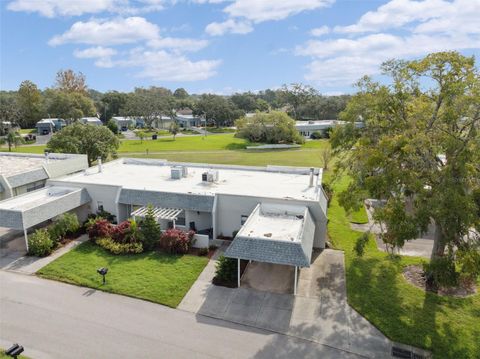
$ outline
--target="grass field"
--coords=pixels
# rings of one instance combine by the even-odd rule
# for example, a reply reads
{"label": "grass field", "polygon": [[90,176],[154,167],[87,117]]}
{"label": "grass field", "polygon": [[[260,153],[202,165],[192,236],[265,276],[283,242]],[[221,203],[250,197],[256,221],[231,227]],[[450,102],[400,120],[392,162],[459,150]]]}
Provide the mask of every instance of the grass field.
{"label": "grass field", "polygon": [[37,133],[37,129],[35,128],[31,128],[33,129],[20,129],[19,132],[21,134],[35,134]]}
{"label": "grass field", "polygon": [[[168,255],[154,252],[131,255],[113,255],[102,248],[90,242],[86,242],[42,268],[37,274],[42,277],[125,295],[143,299],[176,308],[208,262],[208,258],[190,255],[178,256]],[[101,267],[108,267],[107,281],[106,285],[101,285],[101,277],[95,270]]]}
{"label": "grass field", "polygon": [[[345,252],[348,303],[392,340],[432,350],[435,358],[480,358],[480,294],[464,299],[440,296],[425,292],[409,284],[402,275],[402,270],[406,265],[422,263],[422,259],[415,257],[399,256],[393,259],[377,249],[374,239],[370,240],[363,257],[357,257],[354,253],[354,246],[356,239],[362,233],[351,230],[348,216],[334,197],[329,208],[328,234],[335,247]],[[334,188],[337,192],[346,188],[348,179],[344,177],[341,181],[335,183]]]}
{"label": "grass field", "polygon": [[348,218],[351,223],[361,224],[365,224],[369,222],[368,216],[366,210],[364,206],[361,206],[358,211],[353,212],[348,215]]}
{"label": "grass field", "polygon": [[[0,349],[0,359],[10,359],[13,357],[5,355],[5,351],[4,349]],[[21,355],[16,358],[20,359],[29,359],[29,358],[23,355]]]}

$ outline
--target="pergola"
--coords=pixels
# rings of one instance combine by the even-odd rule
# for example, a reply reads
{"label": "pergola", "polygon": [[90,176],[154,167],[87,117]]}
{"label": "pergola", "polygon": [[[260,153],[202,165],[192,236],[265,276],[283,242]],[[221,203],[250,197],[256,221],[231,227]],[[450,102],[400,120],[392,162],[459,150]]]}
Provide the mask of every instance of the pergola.
{"label": "pergola", "polygon": [[[178,217],[183,211],[183,209],[172,208],[152,207],[154,219],[158,221],[159,219],[168,220],[173,222],[173,226],[175,229],[175,222],[178,218]],[[149,206],[142,206],[136,210],[131,213],[131,217],[139,217],[144,218],[149,210]]]}

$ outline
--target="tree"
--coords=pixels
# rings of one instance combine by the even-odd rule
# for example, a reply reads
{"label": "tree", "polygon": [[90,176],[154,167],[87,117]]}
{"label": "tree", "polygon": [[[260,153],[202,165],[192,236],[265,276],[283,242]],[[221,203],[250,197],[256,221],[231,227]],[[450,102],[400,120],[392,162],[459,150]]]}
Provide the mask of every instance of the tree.
{"label": "tree", "polygon": [[24,143],[24,141],[20,135],[16,132],[10,129],[5,137],[6,138],[0,139],[0,144],[5,144],[5,142],[8,146],[9,152],[11,152],[11,149],[14,145],[15,149],[18,145]]}
{"label": "tree", "polygon": [[96,112],[93,102],[90,98],[80,93],[74,92],[73,93],[52,89],[47,89],[45,92],[45,103],[47,112],[50,117],[56,117],[74,121],[86,116],[94,116]]}
{"label": "tree", "polygon": [[169,131],[173,136],[174,141],[176,137],[176,136],[179,131],[179,127],[177,123],[178,122],[172,122],[169,127]]}
{"label": "tree", "polygon": [[174,91],[173,96],[177,99],[187,99],[189,96],[188,92],[183,88],[178,88]]}
{"label": "tree", "polygon": [[[21,116],[17,102],[18,101],[17,94],[12,91],[0,91],[0,121],[3,122],[19,123],[21,119]],[[3,135],[2,130],[3,132],[3,126],[0,126],[0,134]]]}
{"label": "tree", "polygon": [[41,93],[37,87],[33,82],[26,80],[21,83],[17,95],[17,101],[19,109],[21,116],[21,120],[19,125],[24,128],[29,128],[34,127],[37,121],[41,120],[42,114],[42,97]]}
{"label": "tree", "polygon": [[126,102],[123,108],[122,113],[127,116],[138,117],[142,117],[147,127],[151,129],[153,126],[155,120],[162,120],[162,115],[170,116],[172,112],[172,104],[175,102],[169,89],[158,87],[151,87],[147,89],[143,88],[135,88],[135,92],[128,94]]}
{"label": "tree", "polygon": [[138,130],[137,135],[140,139],[142,144],[146,136],[145,132],[141,131],[139,131]]}
{"label": "tree", "polygon": [[214,124],[218,127],[223,126],[232,126],[235,120],[239,118],[245,114],[244,111],[238,109],[233,103],[222,96],[210,94],[202,94],[194,107],[193,113],[198,116],[204,116],[207,122]]}
{"label": "tree", "polygon": [[332,157],[332,152],[330,148],[326,148],[322,150],[321,155],[323,170],[328,170],[328,166],[331,161]]}
{"label": "tree", "polygon": [[299,111],[300,107],[305,104],[318,94],[316,90],[313,87],[297,83],[294,83],[288,86],[283,84],[280,97],[281,97],[283,103],[289,105],[292,115],[295,120],[300,120]]}
{"label": "tree", "polygon": [[55,88],[61,91],[66,92],[76,92],[87,96],[87,90],[86,79],[85,75],[81,72],[76,73],[70,69],[66,70],[61,70],[57,72],[56,77],[55,84]]}
{"label": "tree", "polygon": [[[480,186],[480,76],[473,57],[465,57],[456,52],[442,52],[429,55],[419,61],[390,61],[385,63],[382,68],[385,75],[391,79],[391,85],[382,85],[365,76],[358,84],[359,92],[353,96],[341,118],[350,121],[349,125],[336,128],[332,134],[332,144],[337,152],[343,152],[340,169],[346,169],[352,176],[352,182],[346,191],[339,195],[340,203],[348,210],[358,207],[361,201],[368,196],[384,200],[385,205],[375,211],[375,219],[386,228],[382,238],[390,247],[402,247],[405,241],[413,239],[425,231],[430,223],[434,223],[435,229],[430,265],[427,270],[427,276],[433,285],[452,283],[452,276],[474,280],[480,271],[479,237],[478,232],[480,228],[479,205],[475,198]],[[356,130],[354,123],[360,116],[364,119],[365,128]]]}
{"label": "tree", "polygon": [[115,91],[111,91],[102,95],[101,99],[98,103],[97,109],[100,115],[101,120],[106,123],[109,120],[114,116],[118,116],[123,109],[127,101],[128,96],[127,94]]}
{"label": "tree", "polygon": [[47,145],[47,151],[56,152],[86,154],[89,166],[99,157],[104,161],[110,156],[116,155],[116,152],[119,146],[119,140],[107,127],[101,126],[85,125],[78,122],[64,128],[60,131],[53,135]]}
{"label": "tree", "polygon": [[111,119],[106,123],[106,127],[111,130],[114,134],[118,134],[119,131],[117,123]]}
{"label": "tree", "polygon": [[154,214],[154,210],[152,205],[148,205],[147,209],[147,213],[145,215],[144,219],[140,222],[139,227],[142,240],[143,246],[145,250],[153,250],[159,243],[160,238],[161,234],[161,230],[160,226],[156,220]]}
{"label": "tree", "polygon": [[263,113],[257,112],[253,117],[244,117],[236,121],[235,125],[237,126],[238,131],[236,136],[255,142],[276,144],[283,143],[303,143],[304,140],[295,127],[295,121],[286,114],[286,113],[278,111],[273,111],[268,113]]}

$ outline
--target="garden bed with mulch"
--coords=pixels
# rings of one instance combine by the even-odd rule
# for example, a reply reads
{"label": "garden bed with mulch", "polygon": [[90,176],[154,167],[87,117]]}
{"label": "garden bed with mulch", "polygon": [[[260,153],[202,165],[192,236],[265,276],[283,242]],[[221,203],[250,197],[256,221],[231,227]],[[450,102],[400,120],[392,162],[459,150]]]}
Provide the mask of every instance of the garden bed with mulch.
{"label": "garden bed with mulch", "polygon": [[427,285],[426,278],[422,267],[418,265],[408,265],[403,270],[403,275],[406,280],[411,284],[425,291],[433,292],[439,295],[447,296],[460,297],[466,297],[475,294],[477,290],[475,285],[461,285],[454,287],[447,288],[445,287],[441,287],[436,290],[431,288]]}
{"label": "garden bed with mulch", "polygon": [[[219,286],[222,286],[230,288],[237,288],[238,284],[237,279],[236,277],[235,279],[230,281],[224,280],[215,276],[212,280],[212,284]],[[241,260],[240,263],[240,277],[242,276],[249,262],[248,260]]]}

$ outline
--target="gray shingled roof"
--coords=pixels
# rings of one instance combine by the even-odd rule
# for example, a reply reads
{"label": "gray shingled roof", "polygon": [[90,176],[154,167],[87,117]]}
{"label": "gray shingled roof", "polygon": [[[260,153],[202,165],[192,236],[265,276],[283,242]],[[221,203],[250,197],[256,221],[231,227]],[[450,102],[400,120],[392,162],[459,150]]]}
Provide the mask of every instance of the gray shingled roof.
{"label": "gray shingled roof", "polygon": [[266,262],[276,264],[281,264],[302,267],[310,267],[310,259],[303,250],[301,244],[297,242],[295,243],[283,241],[259,239],[253,238],[239,237],[241,238],[235,238],[232,243],[225,252],[225,257],[237,258],[262,262]]}

